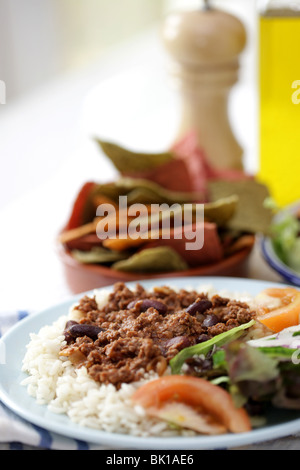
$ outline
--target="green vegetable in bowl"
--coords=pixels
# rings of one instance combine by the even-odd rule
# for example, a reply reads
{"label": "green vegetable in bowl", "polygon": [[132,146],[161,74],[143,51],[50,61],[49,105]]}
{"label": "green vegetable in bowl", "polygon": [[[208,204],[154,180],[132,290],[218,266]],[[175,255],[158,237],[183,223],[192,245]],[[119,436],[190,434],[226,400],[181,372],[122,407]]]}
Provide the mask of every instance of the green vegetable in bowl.
{"label": "green vegetable in bowl", "polygon": [[272,243],[275,251],[280,260],[288,266],[298,272],[300,272],[300,222],[296,214],[286,214],[283,218],[278,221],[273,223],[271,228],[272,230]]}

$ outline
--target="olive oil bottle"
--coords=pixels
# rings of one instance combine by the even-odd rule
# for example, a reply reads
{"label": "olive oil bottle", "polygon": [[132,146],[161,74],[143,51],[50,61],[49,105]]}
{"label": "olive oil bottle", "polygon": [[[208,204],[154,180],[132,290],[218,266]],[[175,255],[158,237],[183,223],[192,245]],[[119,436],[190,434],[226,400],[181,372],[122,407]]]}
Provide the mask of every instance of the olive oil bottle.
{"label": "olive oil bottle", "polygon": [[300,199],[300,0],[296,1],[285,0],[281,2],[275,0],[268,2],[264,10],[260,11],[259,18],[259,86],[260,90],[259,105],[260,113],[259,134],[259,169],[258,176],[261,181],[267,184],[276,203],[281,207]]}

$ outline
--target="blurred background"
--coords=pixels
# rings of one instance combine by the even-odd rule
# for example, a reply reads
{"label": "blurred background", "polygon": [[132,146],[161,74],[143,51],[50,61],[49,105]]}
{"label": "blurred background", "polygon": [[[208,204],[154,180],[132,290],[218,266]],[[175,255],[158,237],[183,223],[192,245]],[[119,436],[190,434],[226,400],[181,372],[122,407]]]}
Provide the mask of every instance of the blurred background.
{"label": "blurred background", "polygon": [[[159,23],[168,12],[178,8],[198,8],[201,4],[201,0],[55,0],[0,0],[0,45],[1,79],[7,83],[7,101],[11,102],[57,76],[77,70],[101,59],[106,52],[114,46],[119,45]],[[245,21],[253,37],[252,25],[255,12],[255,0],[216,0],[213,5],[219,5],[233,12]]]}
{"label": "blurred background", "polygon": [[[66,294],[58,262],[52,251],[56,235],[66,220],[76,193],[84,182],[91,179],[97,181],[110,180],[114,170],[101,156],[92,139],[96,135],[143,151],[164,150],[175,140],[178,122],[178,96],[169,77],[168,58],[161,41],[161,26],[167,13],[179,8],[199,8],[202,4],[201,0],[0,0],[0,79],[6,83],[6,104],[0,105],[0,220],[4,228],[1,232],[0,255],[1,260],[0,285],[2,308],[9,308],[16,283],[20,294],[17,302],[20,308],[41,308]],[[246,47],[242,55],[239,81],[232,91],[229,109],[234,131],[243,148],[246,169],[255,171],[257,162],[256,34],[257,20],[255,0],[214,0],[213,4],[235,14],[244,22],[248,37]],[[38,282],[40,297],[33,297],[28,284],[34,288]]]}
{"label": "blurred background", "polygon": [[138,0],[124,0],[120,1],[112,0],[77,0],[1,0],[0,8],[1,24],[1,66],[2,78],[7,84],[7,98],[9,102],[17,98],[59,75],[77,70],[96,60],[111,46],[121,43],[154,23],[161,16],[164,1]]}
{"label": "blurred background", "polygon": [[[0,106],[0,155],[2,166],[0,178],[0,208],[28,189],[53,175],[72,149],[69,145],[76,141],[77,123],[83,116],[81,107],[90,90],[107,79],[138,66],[145,66],[139,79],[147,81],[147,68],[157,69],[157,75],[164,73],[167,61],[160,39],[162,21],[168,12],[178,8],[193,8],[201,6],[200,0],[0,0],[0,79],[6,83],[6,105]],[[216,0],[213,5],[220,5],[243,20],[248,32],[248,43],[242,58],[241,83],[247,82],[251,84],[255,81],[255,0]],[[123,91],[118,88],[120,95],[130,92],[125,78]],[[242,123],[238,132],[244,141],[245,127]],[[169,142],[158,138],[157,147]],[[117,122],[112,132],[118,138]],[[168,82],[160,84],[167,88]],[[158,109],[163,103],[156,103]],[[118,112],[123,113],[120,104]],[[147,139],[143,144],[148,145]]]}

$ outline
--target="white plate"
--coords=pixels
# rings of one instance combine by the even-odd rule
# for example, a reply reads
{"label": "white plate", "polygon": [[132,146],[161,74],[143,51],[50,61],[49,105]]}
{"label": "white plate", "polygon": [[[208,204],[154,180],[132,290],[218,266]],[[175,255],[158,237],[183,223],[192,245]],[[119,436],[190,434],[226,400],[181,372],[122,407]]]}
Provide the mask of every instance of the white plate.
{"label": "white plate", "polygon": [[[238,434],[226,434],[219,436],[207,436],[160,438],[142,438],[119,434],[114,434],[79,426],[70,421],[67,416],[52,413],[48,411],[47,406],[38,405],[35,400],[27,394],[26,387],[21,386],[21,382],[26,376],[21,370],[22,362],[29,339],[29,334],[33,332],[37,333],[42,326],[50,324],[56,319],[67,312],[70,306],[84,295],[81,294],[59,305],[50,308],[40,313],[32,315],[22,320],[1,338],[4,343],[6,355],[5,364],[0,365],[0,400],[17,414],[28,421],[49,431],[71,438],[80,439],[89,443],[108,446],[117,449],[162,449],[166,450],[205,449],[220,449],[238,447],[287,436],[300,432],[300,412],[292,412],[276,410],[268,418],[268,425],[250,432]],[[163,279],[152,281],[139,282],[147,288],[156,285],[167,284],[171,286],[183,287],[190,286],[196,288],[200,285],[207,284],[213,285],[217,290],[226,290],[234,292],[248,293],[254,296],[266,287],[275,286],[275,284],[261,281],[231,278],[209,277],[195,278]],[[134,286],[135,282],[127,285]]]}

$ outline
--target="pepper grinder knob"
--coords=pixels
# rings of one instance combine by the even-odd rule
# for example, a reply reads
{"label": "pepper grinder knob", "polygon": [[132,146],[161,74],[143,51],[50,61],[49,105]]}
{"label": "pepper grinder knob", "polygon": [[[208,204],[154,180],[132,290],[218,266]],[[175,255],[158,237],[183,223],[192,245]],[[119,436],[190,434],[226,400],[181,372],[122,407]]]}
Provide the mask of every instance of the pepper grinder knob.
{"label": "pepper grinder knob", "polygon": [[228,114],[228,99],[231,88],[238,81],[239,63],[239,57],[246,44],[246,32],[243,24],[238,18],[226,12],[212,8],[205,1],[205,8],[193,11],[174,12],[168,15],[163,26],[163,42],[172,60],[171,73],[181,94],[182,102],[182,120],[178,138],[192,130],[196,133],[199,145],[204,150],[207,159],[214,167],[222,169],[243,169],[242,159],[243,151],[236,139],[230,126]]}

